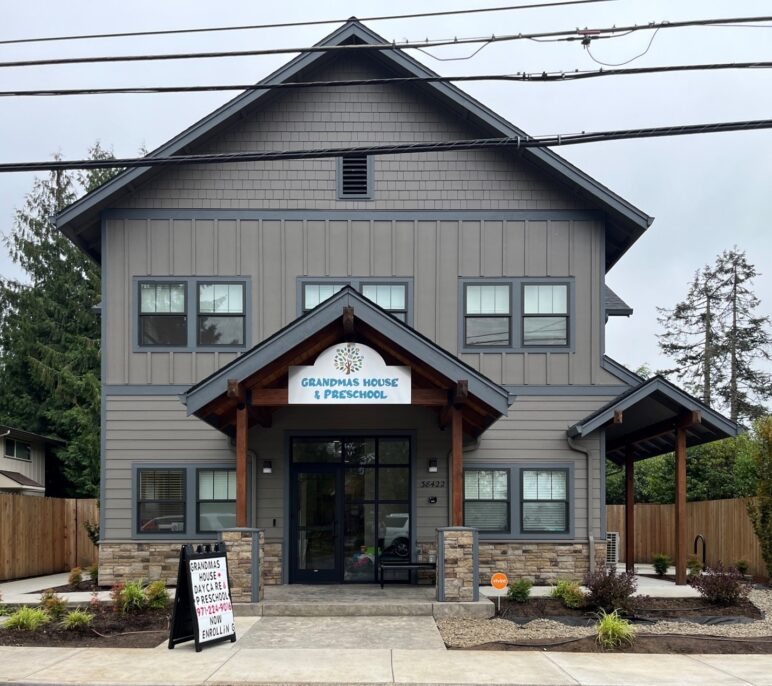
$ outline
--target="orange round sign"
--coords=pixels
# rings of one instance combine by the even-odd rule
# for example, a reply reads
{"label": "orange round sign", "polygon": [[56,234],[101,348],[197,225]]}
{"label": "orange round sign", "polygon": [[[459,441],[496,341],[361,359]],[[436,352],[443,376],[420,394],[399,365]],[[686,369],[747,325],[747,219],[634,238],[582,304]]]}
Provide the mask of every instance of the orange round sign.
{"label": "orange round sign", "polygon": [[491,586],[498,590],[502,590],[508,586],[508,577],[503,573],[494,573],[491,578]]}

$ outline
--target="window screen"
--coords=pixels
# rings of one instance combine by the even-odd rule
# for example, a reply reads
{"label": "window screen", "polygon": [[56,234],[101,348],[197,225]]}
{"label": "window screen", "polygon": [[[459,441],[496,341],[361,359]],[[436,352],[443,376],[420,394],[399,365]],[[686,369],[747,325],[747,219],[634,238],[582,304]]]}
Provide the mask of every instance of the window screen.
{"label": "window screen", "polygon": [[220,345],[235,346],[244,345],[245,339],[245,287],[243,283],[198,283],[198,345],[215,346]]}
{"label": "window screen", "polygon": [[184,282],[140,282],[139,287],[139,344],[143,346],[167,346],[182,347],[187,346],[186,287]]}
{"label": "window screen", "polygon": [[568,284],[530,285],[523,286],[523,345],[554,346],[564,346],[568,344]]}
{"label": "window screen", "polygon": [[465,286],[464,309],[465,345],[470,346],[509,346],[511,341],[511,319],[510,286],[506,284],[469,284]]}
{"label": "window screen", "polygon": [[568,531],[568,472],[564,469],[558,470],[522,470],[522,524],[521,528],[524,533],[544,532],[551,533],[562,533]]}
{"label": "window screen", "polygon": [[464,471],[464,518],[466,526],[475,527],[481,531],[506,532],[510,531],[509,500],[509,470],[474,469]]}
{"label": "window screen", "polygon": [[186,528],[185,523],[185,470],[142,469],[138,471],[137,500],[138,534],[184,533]]}

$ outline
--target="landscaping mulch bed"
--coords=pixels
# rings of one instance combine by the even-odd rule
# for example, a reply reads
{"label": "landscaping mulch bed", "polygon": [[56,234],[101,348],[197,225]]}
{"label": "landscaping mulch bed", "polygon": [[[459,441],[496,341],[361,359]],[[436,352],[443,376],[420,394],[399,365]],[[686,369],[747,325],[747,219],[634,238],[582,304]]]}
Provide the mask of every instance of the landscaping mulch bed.
{"label": "landscaping mulch bed", "polygon": [[[760,620],[763,616],[759,609],[748,600],[743,600],[736,605],[725,607],[713,605],[701,598],[653,598],[646,596],[633,598],[628,614],[635,617],[643,617],[660,620],[677,618],[684,619],[712,616],[741,616]],[[559,599],[549,598],[531,598],[523,604],[502,599],[500,617],[504,619],[510,619],[558,617],[595,618],[597,613],[593,610],[566,608]]]}
{"label": "landscaping mulch bed", "polygon": [[591,636],[576,639],[569,642],[559,641],[547,646],[544,641],[524,640],[515,644],[504,642],[492,642],[465,648],[449,648],[457,650],[514,651],[538,650],[543,651],[606,653],[707,654],[772,654],[772,636],[762,637],[755,639],[710,639],[704,636],[666,636],[639,634],[632,645],[617,649],[602,649],[595,638]]}
{"label": "landscaping mulch bed", "polygon": [[168,638],[170,614],[165,611],[150,612],[139,615],[129,615],[121,616],[113,612],[111,608],[101,608],[93,612],[95,616],[90,628],[82,631],[66,630],[55,620],[33,632],[10,630],[0,626],[0,646],[82,647],[154,648]]}
{"label": "landscaping mulch bed", "polygon": [[94,581],[90,579],[82,581],[80,584],[75,585],[67,584],[55,587],[53,589],[56,593],[67,592],[91,592],[105,590],[109,590],[109,587],[101,587]]}

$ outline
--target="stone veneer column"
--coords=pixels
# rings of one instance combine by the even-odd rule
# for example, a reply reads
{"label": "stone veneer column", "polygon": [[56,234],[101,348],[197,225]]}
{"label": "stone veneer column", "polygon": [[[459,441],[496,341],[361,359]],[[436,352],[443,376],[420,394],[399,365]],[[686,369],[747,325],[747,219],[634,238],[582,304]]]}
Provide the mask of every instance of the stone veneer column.
{"label": "stone veneer column", "polygon": [[474,528],[462,527],[437,528],[437,600],[443,602],[471,602],[479,600],[478,530]]}
{"label": "stone veneer column", "polygon": [[262,529],[246,528],[234,528],[225,530],[220,533],[220,539],[225,545],[228,556],[228,561],[231,595],[233,602],[246,603],[263,601],[263,579],[264,533]]}

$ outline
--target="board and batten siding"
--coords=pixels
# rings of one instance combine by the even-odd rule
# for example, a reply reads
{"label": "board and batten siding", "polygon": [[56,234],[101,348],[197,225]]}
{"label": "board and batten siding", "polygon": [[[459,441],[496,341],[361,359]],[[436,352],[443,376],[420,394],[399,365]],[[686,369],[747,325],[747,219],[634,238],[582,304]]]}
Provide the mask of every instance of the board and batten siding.
{"label": "board and batten siding", "polygon": [[601,367],[601,303],[603,226],[599,220],[549,221],[489,220],[430,221],[415,220],[109,219],[105,231],[107,345],[105,382],[110,385],[179,385],[195,383],[233,359],[237,352],[133,352],[137,334],[135,276],[249,277],[252,289],[251,340],[256,344],[297,318],[298,277],[412,277],[414,328],[453,354],[458,354],[460,318],[459,279],[509,277],[574,277],[575,291],[574,352],[462,353],[460,358],[498,383],[513,385],[599,385],[620,383]]}

